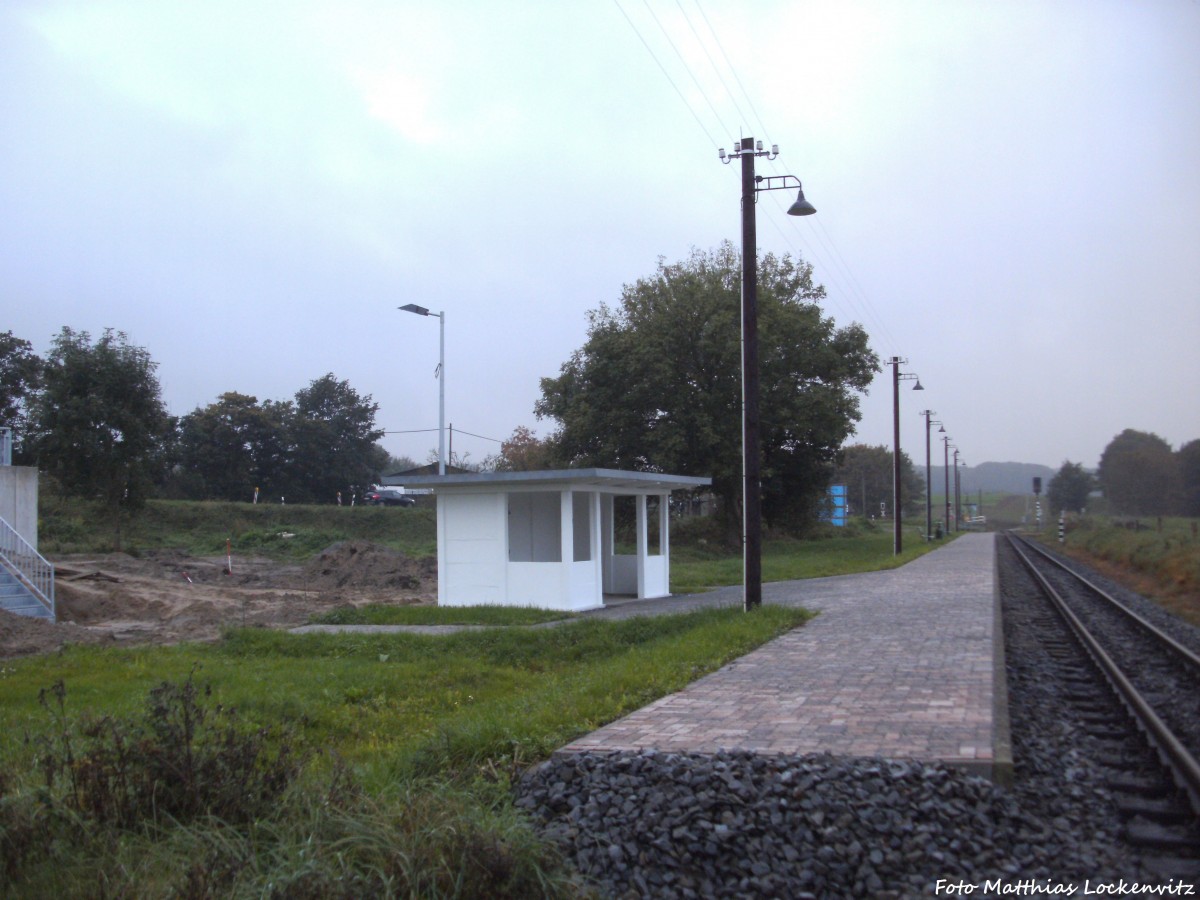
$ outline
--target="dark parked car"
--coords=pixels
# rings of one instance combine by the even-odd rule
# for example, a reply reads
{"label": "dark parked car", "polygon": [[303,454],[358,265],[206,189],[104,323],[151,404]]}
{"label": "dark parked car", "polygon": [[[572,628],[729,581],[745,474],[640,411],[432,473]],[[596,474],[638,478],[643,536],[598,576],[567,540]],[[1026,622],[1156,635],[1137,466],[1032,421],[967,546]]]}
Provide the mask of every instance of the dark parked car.
{"label": "dark parked car", "polygon": [[407,506],[415,505],[415,499],[397,490],[381,489],[369,491],[363,496],[363,502],[368,505]]}

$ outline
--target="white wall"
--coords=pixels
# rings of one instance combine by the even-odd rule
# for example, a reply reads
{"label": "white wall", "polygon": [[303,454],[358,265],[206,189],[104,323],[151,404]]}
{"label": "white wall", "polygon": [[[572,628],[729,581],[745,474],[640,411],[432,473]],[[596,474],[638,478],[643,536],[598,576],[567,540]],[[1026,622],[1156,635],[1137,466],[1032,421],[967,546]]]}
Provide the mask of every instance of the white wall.
{"label": "white wall", "polygon": [[38,521],[38,472],[36,468],[20,466],[0,466],[0,516],[28,543],[36,550],[38,545],[37,525]]}
{"label": "white wall", "polygon": [[507,604],[507,568],[508,564],[505,497],[501,494],[439,494],[438,502],[439,605]]}

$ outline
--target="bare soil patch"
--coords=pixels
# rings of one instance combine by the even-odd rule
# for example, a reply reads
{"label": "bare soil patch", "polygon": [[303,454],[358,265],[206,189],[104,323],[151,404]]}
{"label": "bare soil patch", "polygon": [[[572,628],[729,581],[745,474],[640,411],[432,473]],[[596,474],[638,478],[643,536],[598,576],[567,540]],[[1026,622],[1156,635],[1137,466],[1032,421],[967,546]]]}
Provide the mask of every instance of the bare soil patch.
{"label": "bare soil patch", "polygon": [[66,555],[53,558],[58,623],[54,624],[0,612],[0,658],[56,651],[66,643],[156,644],[214,640],[229,626],[284,628],[306,623],[311,617],[342,606],[372,604],[418,605],[436,603],[436,560],[429,558],[415,559],[365,540],[336,543],[304,565],[281,563],[261,558],[193,557],[179,551],[154,551],[135,557],[126,554]]}

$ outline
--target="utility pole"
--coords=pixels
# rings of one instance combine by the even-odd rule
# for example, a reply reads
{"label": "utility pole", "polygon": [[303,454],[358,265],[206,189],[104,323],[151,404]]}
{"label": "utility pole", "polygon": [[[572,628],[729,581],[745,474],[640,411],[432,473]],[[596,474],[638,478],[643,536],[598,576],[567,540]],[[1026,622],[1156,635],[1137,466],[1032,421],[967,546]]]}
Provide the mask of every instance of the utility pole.
{"label": "utility pole", "polygon": [[915,374],[900,374],[899,365],[907,364],[908,360],[893,356],[889,363],[893,368],[893,394],[894,398],[893,411],[894,438],[893,443],[893,519],[894,555],[900,555],[902,548],[901,507],[900,419],[899,384],[901,380],[915,379],[916,383],[913,390],[924,390]]}
{"label": "utility pole", "polygon": [[744,609],[748,611],[762,605],[761,571],[761,471],[759,354],[757,300],[756,196],[758,191],[793,188],[798,190],[798,198],[787,211],[788,215],[803,216],[814,214],[816,210],[804,197],[801,183],[793,176],[755,176],[755,156],[766,156],[770,161],[778,157],[778,146],[773,144],[769,151],[752,138],[741,138],[733,153],[727,155],[722,147],[718,152],[721,162],[727,164],[734,158],[741,158],[742,292],[741,320],[742,334],[743,521],[744,567]]}
{"label": "utility pole", "polygon": [[757,319],[757,288],[755,151],[753,138],[743,138],[740,149],[741,170],[742,248],[742,308],[743,432],[744,576],[744,610],[761,607],[762,598],[761,575],[761,470],[759,353]]}

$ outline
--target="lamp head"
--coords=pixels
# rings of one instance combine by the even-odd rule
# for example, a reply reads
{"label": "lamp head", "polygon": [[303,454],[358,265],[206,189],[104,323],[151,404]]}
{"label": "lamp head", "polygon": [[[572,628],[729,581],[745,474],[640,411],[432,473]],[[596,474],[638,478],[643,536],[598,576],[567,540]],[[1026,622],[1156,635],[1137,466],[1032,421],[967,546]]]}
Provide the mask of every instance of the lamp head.
{"label": "lamp head", "polygon": [[799,189],[797,199],[787,211],[787,215],[798,216],[804,216],[816,213],[815,207],[805,199],[802,187]]}
{"label": "lamp head", "polygon": [[920,383],[918,378],[913,389],[915,391],[923,391],[924,389]]}
{"label": "lamp head", "polygon": [[429,316],[430,312],[427,308],[419,306],[415,304],[407,304],[397,308],[401,310],[416,314],[425,316]]}

